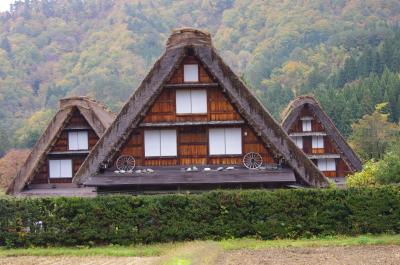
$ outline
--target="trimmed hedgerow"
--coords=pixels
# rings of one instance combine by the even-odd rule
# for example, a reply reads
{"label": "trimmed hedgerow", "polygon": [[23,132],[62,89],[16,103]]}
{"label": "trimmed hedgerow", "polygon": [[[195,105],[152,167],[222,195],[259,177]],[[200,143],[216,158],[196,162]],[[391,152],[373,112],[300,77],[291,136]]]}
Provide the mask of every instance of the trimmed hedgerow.
{"label": "trimmed hedgerow", "polygon": [[190,240],[197,239],[218,239],[236,237],[255,237],[265,239],[335,235],[339,234],[348,235],[367,233],[400,233],[400,186],[387,186],[373,188],[318,190],[314,189],[296,190],[278,190],[216,191],[195,195],[186,195],[180,194],[152,196],[101,196],[94,198],[46,198],[0,199],[0,245],[11,246],[54,246],[112,244],[127,244]]}

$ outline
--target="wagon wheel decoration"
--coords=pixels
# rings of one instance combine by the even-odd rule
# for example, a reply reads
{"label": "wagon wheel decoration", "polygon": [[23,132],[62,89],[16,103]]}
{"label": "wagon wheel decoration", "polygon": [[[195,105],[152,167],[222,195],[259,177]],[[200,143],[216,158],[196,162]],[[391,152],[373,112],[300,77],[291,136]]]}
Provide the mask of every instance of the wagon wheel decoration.
{"label": "wagon wheel decoration", "polygon": [[135,160],[133,156],[123,155],[119,157],[116,162],[116,168],[121,171],[123,170],[125,171],[129,171],[134,169],[135,167]]}
{"label": "wagon wheel decoration", "polygon": [[258,153],[252,152],[248,152],[250,153],[245,154],[243,158],[243,163],[246,168],[251,169],[256,169],[260,168],[263,162],[262,156]]}

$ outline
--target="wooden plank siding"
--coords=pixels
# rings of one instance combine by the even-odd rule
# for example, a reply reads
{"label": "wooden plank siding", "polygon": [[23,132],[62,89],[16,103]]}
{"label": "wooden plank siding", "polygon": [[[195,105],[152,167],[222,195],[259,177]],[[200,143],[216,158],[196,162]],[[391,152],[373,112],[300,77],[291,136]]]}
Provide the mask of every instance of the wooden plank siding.
{"label": "wooden plank siding", "polygon": [[177,122],[190,121],[226,121],[243,120],[222,92],[221,88],[217,88],[207,88],[207,114],[176,114],[176,88],[165,88],[151,107],[149,111],[143,120],[143,123]]}
{"label": "wooden plank siding", "polygon": [[[151,129],[159,129],[156,123],[191,122],[236,121],[243,121],[241,116],[223,92],[221,87],[215,85],[215,82],[202,65],[193,57],[188,56],[176,70],[171,79],[150,108],[142,120],[141,124],[146,124],[146,128]],[[270,151],[268,151],[261,140],[247,125],[234,124],[222,126],[225,127],[240,127],[242,130],[242,154],[238,155],[209,155],[208,137],[210,128],[214,128],[217,126],[203,125],[175,126],[171,126],[167,128],[177,130],[177,157],[166,157],[144,158],[144,128],[137,128],[132,132],[116,157],[115,160],[121,155],[130,155],[135,158],[137,166],[164,166],[187,165],[242,165],[242,159],[244,154],[250,152],[257,152],[262,155],[265,163],[277,163]],[[172,85],[184,84],[183,69],[183,64],[195,64],[199,64],[199,83],[204,84],[210,84],[210,86],[204,86],[207,91],[207,113],[203,114],[176,114],[176,90],[181,88]],[[111,167],[115,168],[115,161],[113,161]],[[190,88],[190,84],[186,87]]]}
{"label": "wooden plank siding", "polygon": [[[87,154],[60,154],[54,155],[48,154],[45,161],[40,166],[38,172],[34,176],[31,182],[33,184],[56,183],[71,183],[72,178],[65,178],[49,179],[49,164],[48,160],[53,159],[72,159],[72,172],[74,176],[77,171],[86,158]],[[81,114],[78,109],[75,109],[72,115],[68,121],[65,127],[68,128],[90,128],[90,126],[83,116]],[[61,133],[59,137],[55,142],[55,144],[51,147],[50,152],[63,152],[69,150],[68,137],[68,132],[73,130],[68,129],[64,129]],[[93,129],[88,129],[88,147],[90,151],[97,142],[99,138]]]}
{"label": "wooden plank siding", "polygon": [[[135,158],[137,166],[164,166],[187,165],[204,165],[208,164],[213,165],[241,165],[243,154],[250,152],[255,152],[260,153],[263,158],[264,163],[272,164],[277,162],[261,141],[248,126],[238,126],[242,128],[242,155],[209,155],[208,148],[208,126],[191,126],[187,127],[174,127],[177,131],[177,157],[144,157],[144,128],[134,130],[117,157],[121,155],[129,155]],[[112,167],[115,167],[115,160]]]}
{"label": "wooden plank siding", "polygon": [[[294,133],[303,132],[302,125],[302,117],[312,117],[311,124],[311,132],[326,132],[323,126],[317,118],[315,114],[305,105],[301,111],[297,121],[295,121],[289,130],[289,134]],[[339,154],[329,135],[324,136],[324,148],[312,148],[312,136],[303,136],[303,150],[307,155],[324,154]],[[347,175],[352,173],[348,168],[348,167],[341,157],[340,159],[335,159],[336,165],[336,171],[322,171],[326,177],[343,177]]]}

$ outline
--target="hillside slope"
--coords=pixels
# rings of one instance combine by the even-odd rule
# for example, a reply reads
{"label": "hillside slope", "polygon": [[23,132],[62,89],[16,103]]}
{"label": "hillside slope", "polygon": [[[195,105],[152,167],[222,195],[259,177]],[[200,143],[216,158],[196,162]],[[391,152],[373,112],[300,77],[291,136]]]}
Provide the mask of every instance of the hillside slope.
{"label": "hillside slope", "polygon": [[[330,114],[345,134],[349,133],[349,123],[374,107],[375,101],[385,101],[385,95],[369,101],[354,116],[351,109],[345,113],[339,111],[347,108],[346,103],[334,103],[344,98],[336,94],[343,93],[341,87],[361,79],[372,78],[367,75],[356,75],[338,82],[338,76],[348,57],[356,59],[368,49],[380,52],[383,40],[395,37],[396,27],[400,20],[400,2],[396,0],[335,0],[299,1],[225,0],[181,1],[161,0],[152,1],[104,0],[27,0],[15,2],[10,12],[0,14],[0,121],[0,153],[12,147],[30,147],[41,130],[41,126],[33,126],[35,120],[45,121],[56,107],[58,98],[71,95],[88,95],[98,99],[117,111],[143,78],[151,65],[161,53],[171,29],[184,26],[196,27],[209,30],[214,35],[214,43],[224,58],[246,81],[256,92],[276,118],[286,104],[297,94],[313,92],[320,98]],[[396,93],[400,90],[396,83],[393,106],[400,111],[400,104]],[[387,72],[395,80],[399,76],[394,68]],[[375,78],[380,79],[384,68],[385,61],[380,69]],[[397,115],[392,121],[398,121]]]}

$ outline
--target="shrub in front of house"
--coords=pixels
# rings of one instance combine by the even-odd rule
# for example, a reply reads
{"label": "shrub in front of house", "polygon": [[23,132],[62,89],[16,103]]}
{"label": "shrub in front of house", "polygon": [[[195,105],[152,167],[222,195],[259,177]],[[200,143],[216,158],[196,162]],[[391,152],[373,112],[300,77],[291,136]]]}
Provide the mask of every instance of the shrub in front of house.
{"label": "shrub in front of house", "polygon": [[180,194],[149,196],[99,196],[95,198],[38,198],[0,199],[0,246],[56,246],[147,243],[201,239],[215,239],[247,237],[254,237],[263,239],[288,238],[335,235],[351,235],[369,233],[400,233],[400,186],[380,186],[382,187],[320,190],[315,189],[293,190],[276,190],[214,191],[196,195]]}

